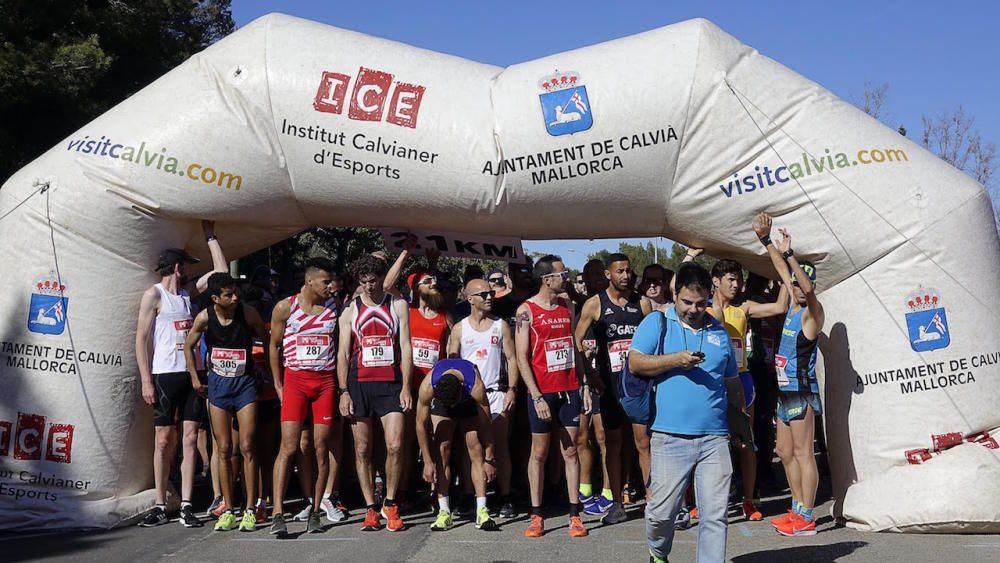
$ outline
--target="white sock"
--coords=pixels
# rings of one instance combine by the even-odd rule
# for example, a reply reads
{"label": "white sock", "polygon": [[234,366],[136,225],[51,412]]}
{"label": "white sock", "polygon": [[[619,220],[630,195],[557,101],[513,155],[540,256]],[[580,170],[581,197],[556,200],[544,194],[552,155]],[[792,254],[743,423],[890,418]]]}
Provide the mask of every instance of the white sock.
{"label": "white sock", "polygon": [[325,492],[323,496],[323,500],[327,500],[331,498],[331,492]]}
{"label": "white sock", "polygon": [[181,508],[183,508],[187,506],[192,506],[191,502],[187,501],[182,501],[181,504]]}
{"label": "white sock", "polygon": [[438,496],[438,500],[439,508],[446,511],[450,513],[449,500],[449,496]]}
{"label": "white sock", "polygon": [[478,511],[482,509],[487,507],[487,497],[483,496],[484,497],[476,497],[477,512]]}

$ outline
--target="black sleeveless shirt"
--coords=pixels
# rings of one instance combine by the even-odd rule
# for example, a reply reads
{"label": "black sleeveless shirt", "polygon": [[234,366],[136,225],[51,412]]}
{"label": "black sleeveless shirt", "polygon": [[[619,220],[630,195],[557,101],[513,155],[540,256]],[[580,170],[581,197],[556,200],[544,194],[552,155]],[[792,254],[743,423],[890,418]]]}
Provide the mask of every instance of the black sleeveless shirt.
{"label": "black sleeveless shirt", "polygon": [[599,293],[600,307],[598,318],[593,324],[594,335],[597,342],[598,352],[597,356],[600,373],[605,377],[611,376],[616,378],[624,367],[627,356],[627,352],[636,329],[643,319],[643,315],[640,303],[642,299],[636,292],[632,292],[624,306],[620,306],[613,302],[605,289]]}
{"label": "black sleeveless shirt", "polygon": [[208,355],[207,366],[210,372],[223,377],[236,377],[251,373],[252,361],[253,334],[245,319],[244,305],[238,302],[234,316],[229,325],[223,327],[218,318],[214,305],[207,308],[208,324],[205,339]]}

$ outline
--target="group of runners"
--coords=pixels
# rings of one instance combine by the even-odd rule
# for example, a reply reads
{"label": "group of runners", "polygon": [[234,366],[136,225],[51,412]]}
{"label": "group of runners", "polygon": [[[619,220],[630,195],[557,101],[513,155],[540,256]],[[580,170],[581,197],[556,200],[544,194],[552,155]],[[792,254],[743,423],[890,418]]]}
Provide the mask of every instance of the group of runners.
{"label": "group of runners", "polygon": [[[680,377],[730,393],[729,426],[730,448],[740,467],[743,516],[752,521],[763,518],[756,496],[757,455],[779,455],[791,490],[792,507],[771,523],[786,537],[815,534],[813,512],[818,478],[813,452],[813,417],[821,411],[815,373],[816,347],[824,316],[815,295],[815,268],[796,259],[786,230],[772,243],[770,217],[761,213],[752,225],[774,264],[773,280],[751,274],[747,280],[741,264],[724,258],[709,273],[692,261],[702,252],[691,248],[676,275],[656,263],[645,268],[638,281],[629,257],[618,252],[588,263],[574,281],[560,257],[551,255],[484,274],[470,267],[455,300],[441,290],[450,282],[431,264],[411,270],[404,287],[397,283],[414,249],[410,241],[392,265],[381,255],[363,254],[340,273],[325,257],[310,258],[303,268],[301,285],[291,296],[277,300],[276,273],[265,267],[253,272],[251,290],[232,276],[211,222],[203,223],[213,271],[188,284],[188,267],[198,261],[182,249],[165,249],[155,267],[162,280],[142,295],[135,343],[144,400],[153,407],[156,505],[142,520],[143,527],[166,523],[168,483],[178,440],[182,443],[179,522],[186,527],[202,525],[191,503],[197,462],[199,429],[207,422],[213,438],[211,469],[216,497],[208,511],[218,530],[253,530],[268,520],[272,534],[286,535],[291,521],[304,521],[306,532],[323,532],[323,519],[341,523],[350,516],[338,491],[351,457],[364,504],[363,530],[404,530],[403,510],[422,480],[437,511],[431,530],[450,530],[460,509],[455,490],[471,492],[469,516],[480,530],[495,530],[518,513],[511,480],[526,481],[527,537],[542,537],[551,504],[568,501],[569,536],[588,536],[581,514],[599,515],[606,526],[627,520],[625,504],[644,502],[679,528],[698,517],[697,464],[673,483],[669,504],[651,496],[663,488],[650,438],[657,434],[658,387]],[[705,334],[712,341],[712,321],[726,329],[721,367],[707,367]],[[300,513],[285,513],[286,491],[294,474],[308,503]],[[636,332],[660,322],[659,345],[632,347]],[[680,322],[683,349],[667,354],[668,318]],[[720,383],[732,374],[740,377],[738,388]],[[191,301],[199,293],[203,306],[196,314]],[[651,548],[651,560],[667,556]]]}

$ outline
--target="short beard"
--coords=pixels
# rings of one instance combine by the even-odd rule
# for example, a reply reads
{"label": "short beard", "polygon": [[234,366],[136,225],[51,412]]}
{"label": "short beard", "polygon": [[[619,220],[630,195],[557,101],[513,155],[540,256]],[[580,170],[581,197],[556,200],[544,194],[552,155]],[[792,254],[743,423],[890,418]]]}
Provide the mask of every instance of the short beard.
{"label": "short beard", "polygon": [[437,311],[441,311],[443,307],[444,301],[443,294],[439,291],[431,291],[426,293],[422,292],[420,294],[420,300],[423,305],[432,310]]}

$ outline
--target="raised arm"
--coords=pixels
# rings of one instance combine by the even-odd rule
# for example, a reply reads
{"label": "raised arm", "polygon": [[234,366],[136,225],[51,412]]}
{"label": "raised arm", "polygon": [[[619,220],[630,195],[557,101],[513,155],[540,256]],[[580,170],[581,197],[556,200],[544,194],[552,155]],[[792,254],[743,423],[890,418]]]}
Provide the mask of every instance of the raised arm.
{"label": "raised arm", "polygon": [[402,249],[399,255],[388,271],[383,283],[383,290],[392,294],[398,296],[397,284],[401,276],[402,271],[407,258],[411,256],[416,246],[416,237],[411,235],[406,237],[402,245]]}
{"label": "raised arm", "polygon": [[206,290],[208,285],[208,278],[214,273],[224,273],[229,271],[228,263],[218,240],[215,236],[214,229],[214,221],[202,220],[203,233],[210,251],[213,265],[212,270],[200,277],[195,284],[194,290],[188,290],[192,296],[196,295]]}
{"label": "raised arm", "polygon": [[[704,249],[693,247],[689,247],[686,253],[685,258],[681,261],[684,263],[690,262],[694,260],[704,252]],[[671,278],[670,289],[671,295],[675,296],[677,295],[676,286],[676,275]]]}

